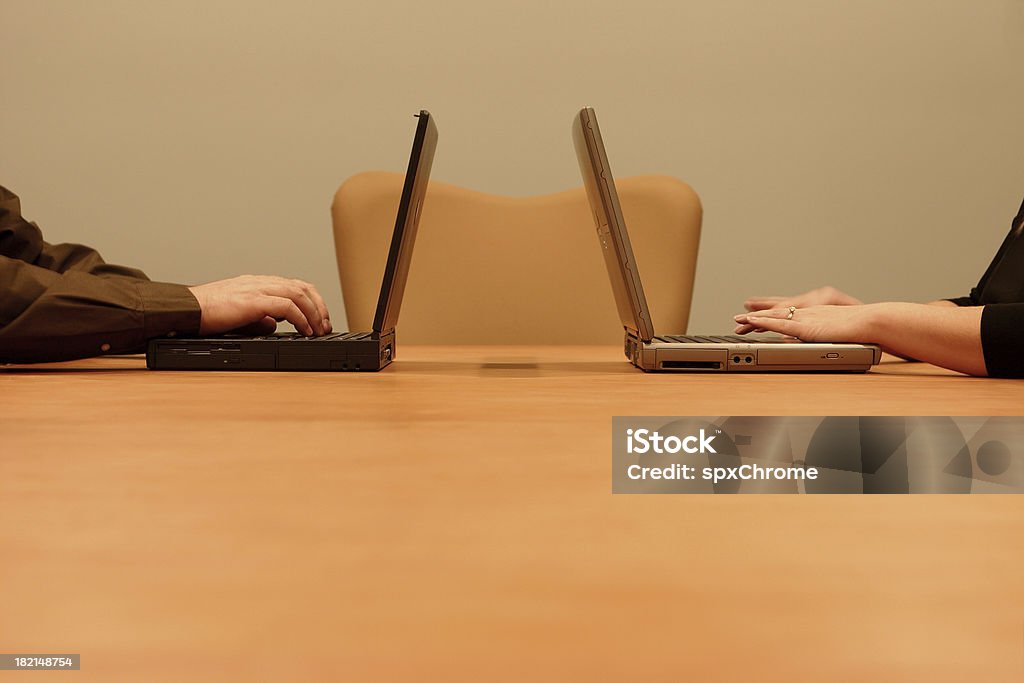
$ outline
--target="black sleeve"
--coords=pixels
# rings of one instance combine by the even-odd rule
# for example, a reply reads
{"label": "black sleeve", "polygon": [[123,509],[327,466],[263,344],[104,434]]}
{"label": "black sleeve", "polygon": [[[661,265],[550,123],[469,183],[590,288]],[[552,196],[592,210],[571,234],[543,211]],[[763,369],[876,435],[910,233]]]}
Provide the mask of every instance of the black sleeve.
{"label": "black sleeve", "polygon": [[1011,222],[1010,230],[988,267],[975,287],[965,296],[946,299],[959,306],[976,306],[997,303],[1012,303],[1024,301],[1024,234],[1022,234],[1022,223],[1024,223],[1024,201],[1017,214]]}
{"label": "black sleeve", "polygon": [[1005,304],[987,304],[983,310],[981,324],[981,337],[985,362],[988,375],[992,377],[1017,378],[1024,378],[1024,303],[1007,303]]}

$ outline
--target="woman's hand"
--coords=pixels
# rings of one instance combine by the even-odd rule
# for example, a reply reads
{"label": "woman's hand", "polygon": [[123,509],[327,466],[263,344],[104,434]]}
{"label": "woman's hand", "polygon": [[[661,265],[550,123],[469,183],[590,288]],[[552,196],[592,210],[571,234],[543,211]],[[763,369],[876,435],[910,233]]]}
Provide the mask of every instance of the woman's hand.
{"label": "woman's hand", "polygon": [[811,342],[846,342],[877,343],[878,326],[876,322],[877,312],[885,304],[855,305],[822,305],[803,308],[792,305],[736,315],[734,319],[737,325],[735,333],[744,334],[750,331],[770,331]]}
{"label": "woman's hand", "polygon": [[[862,305],[862,301],[831,286],[824,286],[794,296],[782,297],[775,296],[765,297],[754,297],[747,299],[744,303],[744,308],[750,312],[756,312],[772,310],[787,310],[791,306],[801,309],[817,306],[845,306]],[[754,331],[754,328],[746,325],[737,326],[737,333],[742,334]]]}
{"label": "woman's hand", "polygon": [[826,286],[811,290],[801,294],[785,297],[772,296],[768,297],[752,297],[744,302],[744,306],[747,311],[757,311],[775,308],[787,308],[792,305],[801,308],[820,305],[858,305],[864,302],[831,286]]}

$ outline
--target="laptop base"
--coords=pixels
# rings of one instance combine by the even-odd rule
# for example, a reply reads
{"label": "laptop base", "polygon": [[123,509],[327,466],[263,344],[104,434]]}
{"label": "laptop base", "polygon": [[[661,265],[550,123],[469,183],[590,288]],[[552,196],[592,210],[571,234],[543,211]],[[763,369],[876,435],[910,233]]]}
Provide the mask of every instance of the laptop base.
{"label": "laptop base", "polygon": [[637,367],[647,372],[823,372],[831,373],[865,372],[880,361],[881,350],[872,345],[803,342],[781,338],[757,339],[746,339],[742,342],[713,342],[677,343],[656,339],[645,343],[635,335],[626,333],[624,349],[626,357]]}
{"label": "laptop base", "polygon": [[154,370],[293,371],[350,371],[369,372],[378,371],[390,364],[395,355],[395,335],[393,331],[382,335],[371,333],[348,333],[337,339],[320,339],[289,335],[281,335],[254,338],[225,336],[221,337],[185,339],[155,339],[150,342],[147,351],[147,368]]}

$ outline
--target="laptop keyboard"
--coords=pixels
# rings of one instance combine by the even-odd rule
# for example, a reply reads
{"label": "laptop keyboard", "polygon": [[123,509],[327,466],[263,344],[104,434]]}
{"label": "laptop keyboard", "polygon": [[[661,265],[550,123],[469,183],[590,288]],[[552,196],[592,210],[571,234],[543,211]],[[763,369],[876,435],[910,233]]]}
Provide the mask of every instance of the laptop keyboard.
{"label": "laptop keyboard", "polygon": [[733,335],[723,336],[697,336],[675,335],[657,336],[654,340],[665,343],[749,343],[752,339]]}
{"label": "laptop keyboard", "polygon": [[341,332],[322,336],[310,337],[304,336],[298,333],[277,334],[264,337],[258,337],[255,339],[264,340],[284,341],[301,340],[310,342],[321,341],[338,341],[361,340],[372,338],[372,332]]}

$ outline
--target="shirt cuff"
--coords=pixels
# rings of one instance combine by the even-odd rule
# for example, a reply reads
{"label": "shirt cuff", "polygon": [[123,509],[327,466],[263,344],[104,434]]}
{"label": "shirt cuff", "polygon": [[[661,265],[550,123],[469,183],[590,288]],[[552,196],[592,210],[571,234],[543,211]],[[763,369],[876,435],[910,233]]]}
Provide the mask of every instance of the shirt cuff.
{"label": "shirt cuff", "polygon": [[987,373],[991,377],[1024,378],[1024,303],[1009,303],[1007,304],[988,304],[983,308],[981,324],[981,337]]}
{"label": "shirt cuff", "polygon": [[199,334],[201,318],[201,309],[197,300],[188,288],[184,285],[146,281],[138,281],[137,286],[144,318],[144,331],[145,339],[169,336],[190,336]]}

